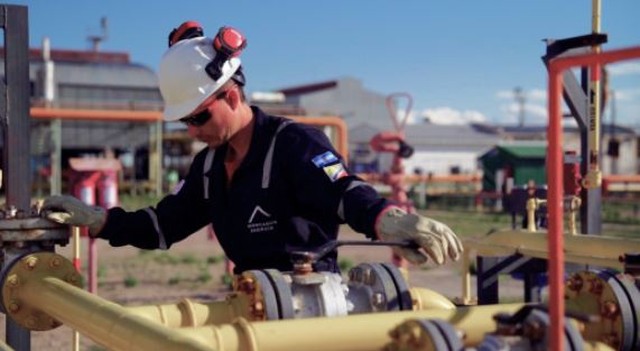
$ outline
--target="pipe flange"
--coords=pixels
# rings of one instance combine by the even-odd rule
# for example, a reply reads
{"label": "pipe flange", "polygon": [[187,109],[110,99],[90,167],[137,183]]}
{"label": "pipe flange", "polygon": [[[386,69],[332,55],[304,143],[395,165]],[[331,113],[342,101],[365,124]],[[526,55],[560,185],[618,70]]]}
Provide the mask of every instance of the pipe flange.
{"label": "pipe flange", "polygon": [[457,351],[463,349],[463,343],[460,337],[460,333],[449,323],[439,319],[409,319],[399,325],[390,331],[392,341],[384,350],[430,351]]}
{"label": "pipe flange", "polygon": [[7,270],[2,283],[2,303],[7,314],[18,324],[31,331],[44,331],[53,329],[61,325],[62,323],[38,309],[30,307],[28,301],[22,297],[26,290],[35,288],[34,282],[46,278],[57,278],[77,287],[82,288],[82,278],[69,260],[62,256],[51,252],[38,252],[25,255],[14,261],[11,267]]}
{"label": "pipe flange", "polygon": [[69,226],[53,222],[47,219],[39,217],[31,217],[27,218],[6,218],[0,220],[0,237],[3,242],[14,241],[44,241],[49,240],[67,243],[69,242]]}
{"label": "pipe flange", "polygon": [[295,317],[291,287],[281,272],[274,269],[266,269],[262,271],[266,274],[270,281],[276,294],[280,319],[292,319]]}
{"label": "pipe flange", "polygon": [[399,310],[405,311],[413,309],[413,302],[409,287],[404,277],[400,271],[397,267],[391,264],[387,263],[380,264],[385,268],[390,275],[396,288],[397,292],[398,299],[398,303]]}
{"label": "pipe flange", "polygon": [[637,306],[640,294],[634,284],[633,277],[608,271],[586,271],[578,272],[571,276],[567,282],[565,292],[566,299],[579,308],[579,313],[599,316],[603,322],[586,324],[584,334],[589,336],[589,340],[599,340],[618,350],[626,351],[635,350],[638,345],[638,326],[640,322],[638,318]]}
{"label": "pipe flange", "polygon": [[242,273],[235,285],[235,290],[247,295],[249,299],[249,311],[253,321],[272,320],[276,320],[280,319],[279,309],[277,301],[277,295],[267,275],[263,272],[259,270],[250,270]]}

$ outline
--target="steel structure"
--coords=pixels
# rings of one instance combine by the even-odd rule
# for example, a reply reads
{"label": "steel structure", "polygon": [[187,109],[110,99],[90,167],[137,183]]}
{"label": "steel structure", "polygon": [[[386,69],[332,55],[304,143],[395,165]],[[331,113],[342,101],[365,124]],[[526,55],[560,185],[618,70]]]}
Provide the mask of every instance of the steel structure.
{"label": "steel structure", "polygon": [[551,350],[562,350],[562,329],[564,306],[564,297],[562,284],[564,272],[563,199],[563,165],[561,96],[563,85],[563,74],[566,70],[576,67],[588,67],[599,72],[602,66],[614,62],[640,58],[640,47],[630,48],[557,58],[549,62],[548,98],[549,108],[549,114],[548,137],[549,141],[548,162],[548,183],[549,243],[550,306],[552,326]]}

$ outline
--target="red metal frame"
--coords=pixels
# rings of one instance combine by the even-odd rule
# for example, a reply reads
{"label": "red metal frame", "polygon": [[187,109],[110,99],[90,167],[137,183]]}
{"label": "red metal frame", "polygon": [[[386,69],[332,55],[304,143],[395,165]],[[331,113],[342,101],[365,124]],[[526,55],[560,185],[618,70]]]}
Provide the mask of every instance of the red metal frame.
{"label": "red metal frame", "polygon": [[640,58],[640,46],[603,52],[556,58],[550,61],[548,67],[549,80],[548,85],[548,105],[549,111],[548,140],[548,158],[547,162],[548,170],[547,182],[548,186],[548,240],[549,260],[548,264],[549,276],[549,306],[551,325],[551,341],[550,350],[563,351],[564,331],[564,255],[563,248],[564,244],[563,231],[563,167],[562,130],[561,121],[562,117],[561,108],[563,80],[563,72],[574,67],[587,67],[598,68],[603,65],[618,61]]}

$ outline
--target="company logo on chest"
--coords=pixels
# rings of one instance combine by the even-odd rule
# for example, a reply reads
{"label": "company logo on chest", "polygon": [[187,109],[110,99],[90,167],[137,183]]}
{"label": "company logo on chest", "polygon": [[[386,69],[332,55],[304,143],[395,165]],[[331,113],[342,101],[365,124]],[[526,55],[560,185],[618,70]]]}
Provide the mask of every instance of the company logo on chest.
{"label": "company logo on chest", "polygon": [[277,224],[277,220],[270,218],[273,216],[258,205],[256,205],[249,218],[247,224],[247,228],[250,233],[256,233],[269,231],[273,231]]}

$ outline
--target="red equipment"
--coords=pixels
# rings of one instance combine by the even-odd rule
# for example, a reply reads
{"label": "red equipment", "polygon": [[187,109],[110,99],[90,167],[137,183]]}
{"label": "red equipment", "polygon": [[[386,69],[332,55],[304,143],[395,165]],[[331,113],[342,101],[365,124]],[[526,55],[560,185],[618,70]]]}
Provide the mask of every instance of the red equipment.
{"label": "red equipment", "polygon": [[[370,144],[371,148],[377,152],[388,152],[393,153],[393,158],[392,165],[388,173],[383,174],[382,180],[385,184],[390,186],[392,191],[392,199],[402,208],[408,212],[416,212],[412,202],[408,200],[407,194],[403,184],[404,170],[401,159],[410,157],[413,153],[413,148],[405,142],[404,135],[404,129],[412,107],[412,97],[407,93],[396,93],[388,96],[386,100],[386,105],[395,128],[395,131],[385,131],[377,134],[371,139]],[[392,254],[392,263],[398,267],[406,269],[408,265],[407,261],[396,254]],[[403,118],[398,119],[396,101],[403,98],[406,100],[406,105]]]}
{"label": "red equipment", "polygon": [[[112,158],[73,158],[69,160],[71,169],[75,172],[75,177],[73,187],[73,194],[78,198],[87,204],[93,206],[98,205],[107,209],[118,205],[118,193],[117,174],[121,167],[120,161]],[[88,231],[86,227],[81,227],[81,235],[89,237],[88,290],[93,293],[97,293],[97,266],[98,268],[97,250],[95,239],[88,236]],[[99,201],[96,204],[96,189]]]}

